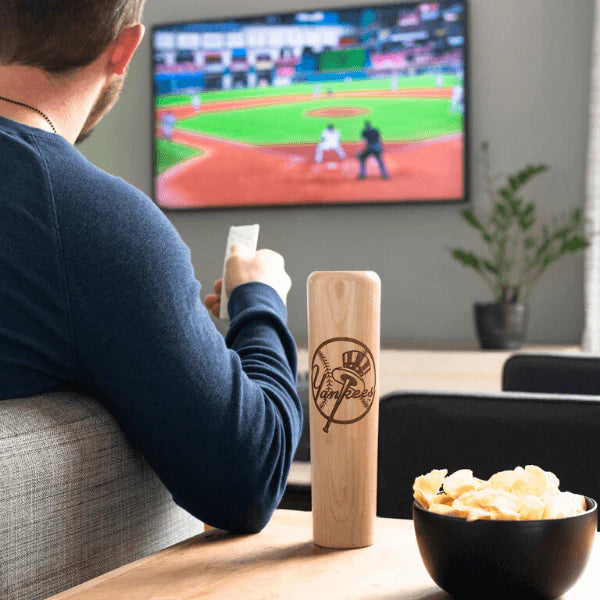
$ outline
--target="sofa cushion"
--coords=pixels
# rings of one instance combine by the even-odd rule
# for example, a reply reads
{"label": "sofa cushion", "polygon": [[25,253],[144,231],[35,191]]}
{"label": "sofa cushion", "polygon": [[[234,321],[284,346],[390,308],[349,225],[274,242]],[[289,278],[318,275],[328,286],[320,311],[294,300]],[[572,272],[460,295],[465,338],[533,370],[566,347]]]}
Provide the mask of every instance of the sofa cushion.
{"label": "sofa cushion", "polygon": [[203,531],[202,524],[175,505],[168,492],[150,469],[139,452],[129,445],[112,417],[92,398],[69,392],[61,392],[20,399],[0,401],[0,560],[0,597],[4,600],[34,600],[41,599],[161,549]]}

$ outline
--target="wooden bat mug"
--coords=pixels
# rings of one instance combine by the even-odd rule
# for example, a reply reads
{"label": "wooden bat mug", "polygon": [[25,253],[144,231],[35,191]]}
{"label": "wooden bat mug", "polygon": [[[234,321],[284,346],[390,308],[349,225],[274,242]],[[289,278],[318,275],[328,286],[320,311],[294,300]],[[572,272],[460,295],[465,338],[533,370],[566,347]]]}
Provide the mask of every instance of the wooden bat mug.
{"label": "wooden bat mug", "polygon": [[310,372],[310,397],[309,408],[312,484],[313,538],[317,545],[333,548],[357,548],[373,544],[376,506],[378,411],[379,407],[378,378],[380,331],[380,280],[375,272],[338,271],[334,272],[315,272],[308,278],[308,324]]}

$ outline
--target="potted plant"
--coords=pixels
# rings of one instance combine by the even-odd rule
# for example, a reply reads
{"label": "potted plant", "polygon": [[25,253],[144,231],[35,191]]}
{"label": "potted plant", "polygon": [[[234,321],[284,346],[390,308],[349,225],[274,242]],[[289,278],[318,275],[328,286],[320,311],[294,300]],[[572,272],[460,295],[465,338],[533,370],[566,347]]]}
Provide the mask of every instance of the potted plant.
{"label": "potted plant", "polygon": [[524,200],[522,196],[523,188],[535,177],[549,170],[546,164],[530,165],[508,176],[500,187],[495,187],[495,179],[490,173],[489,146],[486,141],[482,145],[482,160],[484,168],[485,188],[491,204],[490,210],[484,213],[467,209],[462,211],[462,219],[471,227],[478,231],[488,252],[480,253],[457,247],[450,248],[451,256],[463,265],[475,271],[488,285],[495,301],[487,303],[475,303],[474,308],[476,328],[481,347],[491,349],[510,349],[519,348],[525,336],[527,317],[527,301],[536,284],[549,267],[564,256],[584,250],[590,244],[585,232],[585,223],[581,208],[576,208],[563,215],[553,215],[547,223],[539,224],[535,204]]}

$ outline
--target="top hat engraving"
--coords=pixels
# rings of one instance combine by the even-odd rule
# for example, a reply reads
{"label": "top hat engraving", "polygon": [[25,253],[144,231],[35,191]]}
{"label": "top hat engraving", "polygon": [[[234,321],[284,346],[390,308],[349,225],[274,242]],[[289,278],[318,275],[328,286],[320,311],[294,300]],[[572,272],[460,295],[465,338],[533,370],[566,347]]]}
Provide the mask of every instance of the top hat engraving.
{"label": "top hat engraving", "polygon": [[364,352],[357,350],[351,350],[343,353],[342,357],[343,361],[343,367],[356,373],[361,378],[370,371],[371,367],[370,361],[368,357]]}

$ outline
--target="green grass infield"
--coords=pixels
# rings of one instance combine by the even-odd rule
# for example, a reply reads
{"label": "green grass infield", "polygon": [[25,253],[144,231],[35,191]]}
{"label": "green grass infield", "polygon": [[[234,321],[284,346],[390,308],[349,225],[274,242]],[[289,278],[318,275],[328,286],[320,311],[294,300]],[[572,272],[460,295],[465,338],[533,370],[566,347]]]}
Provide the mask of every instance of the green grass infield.
{"label": "green grass infield", "polygon": [[159,175],[169,168],[181,162],[203,154],[202,150],[197,149],[161,138],[155,138],[155,165],[156,173]]}
{"label": "green grass infield", "polygon": [[[359,142],[365,120],[370,120],[380,131],[384,141],[415,141],[463,131],[463,118],[461,114],[450,114],[450,103],[449,99],[384,97],[362,98],[333,98],[314,99],[269,106],[260,106],[237,110],[200,114],[178,122],[177,128],[202,133],[221,138],[257,145],[317,143],[324,128],[331,122],[340,132],[343,142]],[[364,114],[348,117],[309,116],[306,112],[318,109],[346,108],[363,109]]]}

